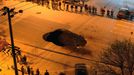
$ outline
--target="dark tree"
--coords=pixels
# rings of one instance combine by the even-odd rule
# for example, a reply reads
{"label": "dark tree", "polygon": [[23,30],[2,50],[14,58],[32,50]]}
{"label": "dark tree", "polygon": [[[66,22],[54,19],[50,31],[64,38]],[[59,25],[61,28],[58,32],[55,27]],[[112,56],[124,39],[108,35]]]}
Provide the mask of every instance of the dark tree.
{"label": "dark tree", "polygon": [[133,75],[134,67],[134,43],[133,43],[129,40],[125,40],[121,41],[117,40],[113,42],[110,47],[107,48],[103,53],[101,58],[101,62],[106,64],[109,65],[119,68],[121,70],[121,74],[124,75],[125,75],[126,71],[128,71],[127,74],[132,75]]}

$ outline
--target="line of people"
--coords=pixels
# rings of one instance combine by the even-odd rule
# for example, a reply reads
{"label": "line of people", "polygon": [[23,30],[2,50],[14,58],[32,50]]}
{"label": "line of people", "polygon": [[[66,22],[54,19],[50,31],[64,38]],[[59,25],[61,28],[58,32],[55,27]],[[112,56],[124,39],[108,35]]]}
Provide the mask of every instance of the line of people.
{"label": "line of people", "polygon": [[26,0],[27,2],[38,3],[36,4],[44,6],[45,4],[49,9],[49,0]]}
{"label": "line of people", "polygon": [[[37,68],[35,72],[32,67],[28,66],[24,67],[25,66],[21,66],[20,71],[21,71],[21,75],[26,75],[24,74],[33,75],[41,75],[39,68],[38,70]],[[46,69],[46,73],[45,71],[44,75],[49,75],[49,73]]]}
{"label": "line of people", "polygon": [[[98,8],[94,6],[89,5],[84,3],[76,2],[72,2],[66,1],[62,0],[64,1],[58,0],[51,0],[51,3],[50,0],[25,0],[30,2],[37,3],[39,5],[45,6],[44,5],[49,9],[52,8],[54,10],[58,10],[67,11],[71,12],[80,13],[80,14],[84,12],[85,13],[86,12],[88,14],[94,15],[105,16],[111,18],[117,18],[117,14],[116,16],[115,13],[114,9],[109,9],[105,7],[99,8]],[[133,16],[131,16],[130,19],[133,20]]]}
{"label": "line of people", "polygon": [[[27,75],[25,74],[32,75],[42,75],[38,67],[35,71],[34,71],[32,67],[28,66],[24,67],[26,66],[21,66],[20,71],[21,71],[21,75]],[[47,69],[46,70],[43,75],[50,75],[50,74]],[[65,73],[64,72],[60,72],[59,75],[65,75]]]}
{"label": "line of people", "polygon": [[[60,2],[62,1],[58,0],[60,1],[52,0],[51,5],[51,6],[50,5],[50,1],[48,0],[36,0],[38,1],[34,0],[26,0],[34,3],[36,3],[43,6],[46,5],[46,7],[50,9],[50,7],[53,9],[54,10],[60,10],[64,11],[62,10],[69,11],[77,13],[87,12],[88,14],[97,15],[106,16],[112,18],[114,17],[114,11],[115,10],[111,9],[112,10],[106,9],[106,7],[104,7],[100,9],[97,8],[97,7],[85,4],[76,3],[72,3],[64,1]],[[98,11],[99,10],[101,11]]]}
{"label": "line of people", "polygon": [[[114,16],[114,11],[112,8],[111,10],[104,8],[106,7],[99,9],[97,7],[88,5],[87,4],[83,5],[71,4],[66,4],[66,9],[64,10],[69,11],[78,13],[77,12],[83,13],[81,12],[86,12],[93,15],[99,15],[99,11],[97,10],[100,10],[100,14],[101,16],[105,16],[105,14],[108,18],[109,17],[113,18]],[[79,7],[79,11],[78,9]],[[69,9],[70,9],[71,10],[69,10]]]}

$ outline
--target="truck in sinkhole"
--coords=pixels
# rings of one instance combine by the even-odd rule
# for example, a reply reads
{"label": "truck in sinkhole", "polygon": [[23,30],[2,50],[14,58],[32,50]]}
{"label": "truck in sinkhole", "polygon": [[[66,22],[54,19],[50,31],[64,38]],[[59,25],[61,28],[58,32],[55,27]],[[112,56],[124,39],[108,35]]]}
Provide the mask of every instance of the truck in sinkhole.
{"label": "truck in sinkhole", "polygon": [[77,34],[70,31],[66,29],[56,29],[56,30],[49,32],[43,35],[43,39],[46,41],[51,42],[59,46],[68,47],[79,48],[85,46],[87,42],[83,36]]}

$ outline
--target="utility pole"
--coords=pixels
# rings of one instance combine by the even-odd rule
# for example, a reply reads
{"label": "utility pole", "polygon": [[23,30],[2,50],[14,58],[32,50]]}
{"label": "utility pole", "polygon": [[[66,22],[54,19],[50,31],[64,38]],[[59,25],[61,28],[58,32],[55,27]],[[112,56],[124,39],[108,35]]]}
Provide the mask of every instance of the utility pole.
{"label": "utility pole", "polygon": [[18,71],[16,59],[16,55],[14,45],[13,33],[12,28],[11,18],[10,11],[10,10],[7,6],[6,8],[8,16],[8,20],[9,26],[10,37],[12,49],[12,53],[14,65],[15,75],[18,75]]}

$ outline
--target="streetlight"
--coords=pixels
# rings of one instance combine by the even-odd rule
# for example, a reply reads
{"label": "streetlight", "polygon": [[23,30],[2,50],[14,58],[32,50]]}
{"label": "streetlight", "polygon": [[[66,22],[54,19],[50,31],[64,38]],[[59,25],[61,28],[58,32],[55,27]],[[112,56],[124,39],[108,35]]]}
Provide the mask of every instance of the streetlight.
{"label": "streetlight", "polygon": [[4,11],[0,16],[6,16],[4,15],[8,14],[8,17],[9,29],[11,42],[12,50],[13,61],[14,63],[15,75],[18,75],[18,70],[16,60],[16,56],[14,44],[13,33],[12,29],[11,18],[15,16],[14,15],[19,13],[23,13],[23,10],[19,10],[18,12],[13,11],[16,9],[14,8],[10,9],[7,7],[2,7],[4,8],[0,9],[0,11]]}
{"label": "streetlight", "polygon": [[13,9],[11,10],[7,7],[5,7],[4,11],[5,9],[8,15],[8,17],[9,29],[11,42],[12,50],[13,61],[14,63],[15,75],[18,75],[18,70],[16,61],[16,57],[14,45],[13,33],[12,29],[11,18],[10,12],[15,10]]}

